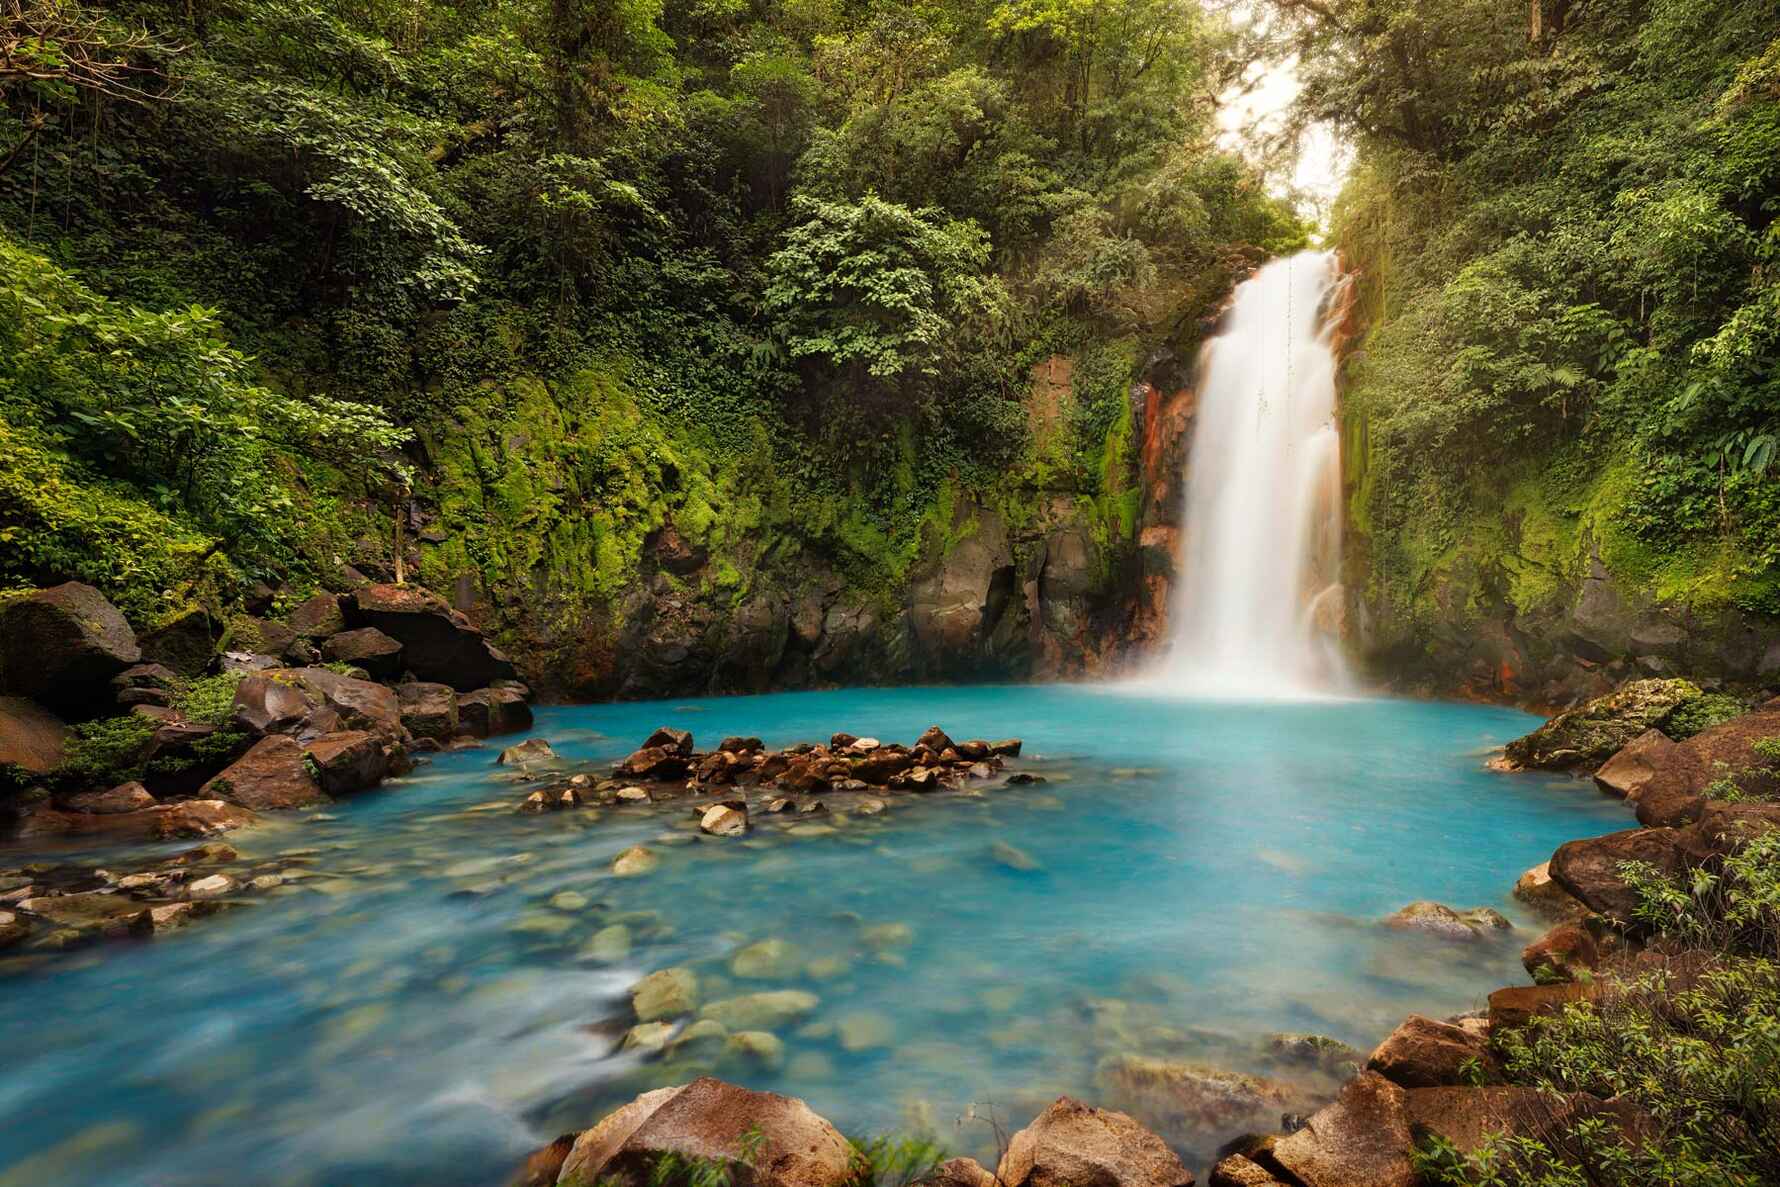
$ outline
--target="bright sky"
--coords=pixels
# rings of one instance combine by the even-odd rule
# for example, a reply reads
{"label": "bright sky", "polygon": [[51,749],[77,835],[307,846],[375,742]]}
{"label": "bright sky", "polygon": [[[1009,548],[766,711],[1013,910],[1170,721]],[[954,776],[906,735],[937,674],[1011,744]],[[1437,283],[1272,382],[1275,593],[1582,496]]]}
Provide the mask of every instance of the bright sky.
{"label": "bright sky", "polygon": [[[1295,58],[1256,68],[1257,83],[1244,95],[1233,91],[1225,95],[1219,117],[1224,145],[1235,148],[1246,148],[1249,134],[1277,134],[1283,125],[1285,114],[1300,90]],[[1352,155],[1327,126],[1316,125],[1306,130],[1299,140],[1296,164],[1291,177],[1275,179],[1278,186],[1299,191],[1308,214],[1325,223],[1332,201],[1340,189]],[[1245,19],[1240,10],[1235,19]]]}

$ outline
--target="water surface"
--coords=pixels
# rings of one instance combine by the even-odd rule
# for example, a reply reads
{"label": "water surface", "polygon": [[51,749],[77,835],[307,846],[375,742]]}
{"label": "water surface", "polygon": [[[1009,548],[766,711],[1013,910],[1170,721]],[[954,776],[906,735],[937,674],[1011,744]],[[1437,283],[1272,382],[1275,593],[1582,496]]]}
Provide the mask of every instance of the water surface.
{"label": "water surface", "polygon": [[[1534,723],[1512,710],[1387,700],[1236,706],[1051,686],[852,691],[540,710],[536,730],[573,764],[610,763],[663,722],[691,729],[704,745],[725,734],[756,734],[776,745],[846,731],[908,741],[935,721],[957,736],[1025,737],[1024,765],[1050,782],[965,796],[895,797],[882,817],[845,816],[800,837],[775,817],[744,841],[696,838],[684,804],[531,817],[504,810],[526,793],[485,749],[446,755],[380,791],[234,840],[252,858],[296,851],[309,876],[235,913],[152,942],[109,946],[0,983],[0,1185],[428,1187],[499,1183],[527,1150],[646,1088],[706,1072],[801,1096],[850,1134],[927,1128],[956,1151],[993,1147],[984,1114],[1016,1127],[1059,1092],[1106,1100],[1105,1067],[1130,1053],[1267,1075],[1313,1102],[1334,1080],[1276,1057],[1269,1035],[1309,1031],[1368,1048],[1408,1010],[1444,1015],[1476,1007],[1493,986],[1523,978],[1517,954],[1537,926],[1508,897],[1513,878],[1565,840],[1624,827],[1623,809],[1578,781],[1484,772],[1481,754]],[[785,1053],[777,1068],[711,1053],[652,1063],[613,1050],[633,981],[674,964],[697,969],[706,1000],[786,987],[818,995],[813,1013],[777,1028]],[[1459,947],[1379,929],[1378,917],[1416,898],[1501,908],[1523,929],[1502,942]],[[770,937],[794,946],[783,967],[758,980],[734,975],[732,953]],[[1203,1158],[1231,1126],[1158,1119],[1189,1158]],[[661,867],[642,879],[611,878],[612,855],[640,841],[660,849]],[[632,932],[630,952],[604,964],[586,951],[593,934],[617,923]],[[1000,842],[1037,868],[1011,868]]]}

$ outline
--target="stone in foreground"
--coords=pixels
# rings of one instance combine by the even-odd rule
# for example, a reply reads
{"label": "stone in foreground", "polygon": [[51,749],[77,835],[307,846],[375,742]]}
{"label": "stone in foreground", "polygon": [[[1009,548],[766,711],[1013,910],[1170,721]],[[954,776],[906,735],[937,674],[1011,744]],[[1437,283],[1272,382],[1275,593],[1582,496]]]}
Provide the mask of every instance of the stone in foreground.
{"label": "stone in foreground", "polygon": [[1163,1141],[1126,1114],[1096,1108],[1062,1096],[1012,1139],[998,1169],[998,1178],[1003,1187],[1191,1187],[1195,1178]]}
{"label": "stone in foreground", "polygon": [[[736,1187],[844,1187],[856,1173],[853,1149],[841,1134],[799,1099],[745,1089],[707,1076],[686,1085],[645,1093],[577,1137],[556,1181],[562,1187],[591,1187],[595,1183],[643,1187],[665,1156],[723,1163]],[[744,1161],[744,1142],[752,1143],[759,1141],[752,1158]]]}

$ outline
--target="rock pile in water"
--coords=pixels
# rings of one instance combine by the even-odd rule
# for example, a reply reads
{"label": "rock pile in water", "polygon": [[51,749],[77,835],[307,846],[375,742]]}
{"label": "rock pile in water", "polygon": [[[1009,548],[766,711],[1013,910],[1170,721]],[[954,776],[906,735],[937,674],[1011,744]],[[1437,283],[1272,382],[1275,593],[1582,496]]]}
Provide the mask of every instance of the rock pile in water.
{"label": "rock pile in water", "polygon": [[[646,803],[688,797],[723,795],[730,788],[774,789],[787,794],[767,798],[754,809],[768,813],[795,812],[811,814],[822,810],[821,793],[932,792],[993,779],[1022,749],[1021,739],[955,741],[941,728],[933,725],[910,746],[836,732],[827,744],[801,743],[773,751],[755,737],[726,736],[712,751],[697,751],[691,732],[668,727],[657,729],[605,779],[579,774],[531,792],[520,806],[527,812],[545,812],[603,803]],[[732,836],[746,830],[750,807],[746,799],[731,797],[711,805],[700,818],[704,832]],[[1018,771],[1009,781],[1030,782],[1037,778]]]}

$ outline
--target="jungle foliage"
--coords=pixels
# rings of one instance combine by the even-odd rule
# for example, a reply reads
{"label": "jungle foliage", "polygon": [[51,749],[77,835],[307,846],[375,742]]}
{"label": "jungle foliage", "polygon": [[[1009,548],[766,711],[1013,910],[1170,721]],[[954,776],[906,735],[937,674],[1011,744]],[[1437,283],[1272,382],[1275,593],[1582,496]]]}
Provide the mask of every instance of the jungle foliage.
{"label": "jungle foliage", "polygon": [[[763,514],[844,552],[903,549],[943,484],[1034,481],[1036,457],[1020,401],[1038,359],[1136,335],[1153,346],[1204,316],[1238,275],[1268,252],[1302,243],[1305,228],[1244,161],[1214,147],[1214,97],[1241,64],[1232,32],[1190,0],[185,0],[0,0],[0,542],[0,585],[88,579],[142,620],[190,597],[194,572],[220,586],[326,577],[409,489],[444,516],[451,562],[478,565],[491,582],[563,570],[571,593],[622,586],[644,532],[670,513],[713,524],[711,497],[748,488]],[[536,451],[550,474],[518,475]],[[1063,451],[1098,456],[1099,439]]]}
{"label": "jungle foliage", "polygon": [[1369,539],[1376,600],[1410,616],[1427,611],[1432,589],[1463,570],[1521,612],[1536,608],[1587,572],[1595,555],[1630,588],[1694,607],[1780,612],[1780,99],[1780,6],[1770,0],[1535,0],[1529,8],[1469,0],[1283,0],[1307,60],[1303,115],[1335,122],[1358,146],[1354,172],[1334,212],[1334,237],[1361,274],[1361,313],[1372,327],[1349,371],[1348,430],[1355,519]]}

